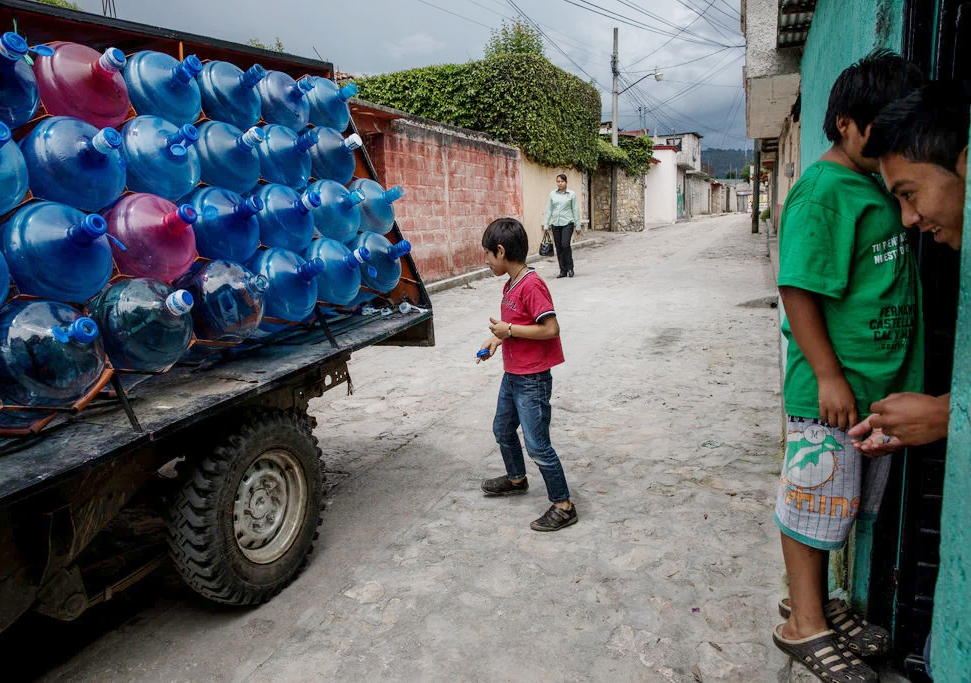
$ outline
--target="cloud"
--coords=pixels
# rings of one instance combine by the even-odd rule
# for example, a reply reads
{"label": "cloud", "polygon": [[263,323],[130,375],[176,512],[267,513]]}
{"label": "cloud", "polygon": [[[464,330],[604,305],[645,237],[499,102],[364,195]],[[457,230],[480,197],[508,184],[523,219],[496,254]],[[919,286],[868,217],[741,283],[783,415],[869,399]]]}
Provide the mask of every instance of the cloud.
{"label": "cloud", "polygon": [[402,38],[394,43],[387,42],[383,43],[382,48],[386,55],[394,59],[400,59],[406,56],[429,55],[439,51],[446,47],[446,43],[434,39],[426,33],[417,33]]}

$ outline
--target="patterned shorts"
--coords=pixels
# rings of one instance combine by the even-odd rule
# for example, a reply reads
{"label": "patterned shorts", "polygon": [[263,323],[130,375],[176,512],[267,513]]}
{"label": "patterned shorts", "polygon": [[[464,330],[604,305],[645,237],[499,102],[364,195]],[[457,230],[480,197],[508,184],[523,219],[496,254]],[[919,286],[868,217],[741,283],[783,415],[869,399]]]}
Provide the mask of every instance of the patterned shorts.
{"label": "patterned shorts", "polygon": [[787,444],[775,509],[775,522],[785,534],[805,545],[822,550],[834,550],[842,547],[856,518],[876,517],[889,476],[891,456],[868,458],[852,446],[846,432],[815,419],[791,417],[787,419]]}

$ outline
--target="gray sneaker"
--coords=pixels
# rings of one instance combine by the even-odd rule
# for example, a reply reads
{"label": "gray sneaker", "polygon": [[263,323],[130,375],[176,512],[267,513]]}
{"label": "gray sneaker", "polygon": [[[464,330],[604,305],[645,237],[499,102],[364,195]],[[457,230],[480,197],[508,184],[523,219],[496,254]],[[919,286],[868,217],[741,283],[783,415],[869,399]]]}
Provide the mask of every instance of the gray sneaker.
{"label": "gray sneaker", "polygon": [[525,494],[528,490],[528,479],[524,479],[518,483],[514,483],[505,475],[499,477],[483,480],[481,484],[482,491],[488,496],[504,496],[521,494]]}
{"label": "gray sneaker", "polygon": [[536,531],[555,531],[574,524],[578,521],[578,517],[575,504],[568,510],[563,510],[553,505],[544,514],[544,515],[530,524],[530,528]]}

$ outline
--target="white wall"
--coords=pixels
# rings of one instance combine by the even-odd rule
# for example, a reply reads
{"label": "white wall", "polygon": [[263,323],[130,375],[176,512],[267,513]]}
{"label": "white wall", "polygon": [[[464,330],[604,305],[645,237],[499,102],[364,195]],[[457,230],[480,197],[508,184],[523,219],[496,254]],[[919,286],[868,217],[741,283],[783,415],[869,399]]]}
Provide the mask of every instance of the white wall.
{"label": "white wall", "polygon": [[674,223],[677,219],[677,186],[678,180],[675,150],[654,150],[654,157],[661,163],[653,164],[645,179],[645,225],[657,223]]}

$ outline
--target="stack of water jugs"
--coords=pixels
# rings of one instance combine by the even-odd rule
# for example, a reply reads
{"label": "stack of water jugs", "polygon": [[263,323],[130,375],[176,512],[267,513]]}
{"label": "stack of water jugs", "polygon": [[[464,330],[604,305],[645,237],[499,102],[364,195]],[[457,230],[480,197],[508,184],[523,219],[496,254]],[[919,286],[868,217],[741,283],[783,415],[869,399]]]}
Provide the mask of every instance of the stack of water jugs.
{"label": "stack of water jugs", "polygon": [[41,428],[57,410],[83,407],[116,370],[146,373],[167,371],[195,342],[226,345],[266,336],[324,314],[347,310],[395,287],[402,273],[399,259],[411,249],[406,240],[393,244],[386,237],[394,219],[393,202],[404,194],[399,186],[387,189],[368,179],[353,179],[359,135],[342,136],[351,121],[347,101],[358,89],[311,75],[298,79],[254,65],[244,71],[230,63],[144,51],[127,57],[116,47],[101,52],[67,41],[29,48],[21,36],[8,32],[0,39],[0,283],[12,278],[12,296],[0,309],[0,434]]}

